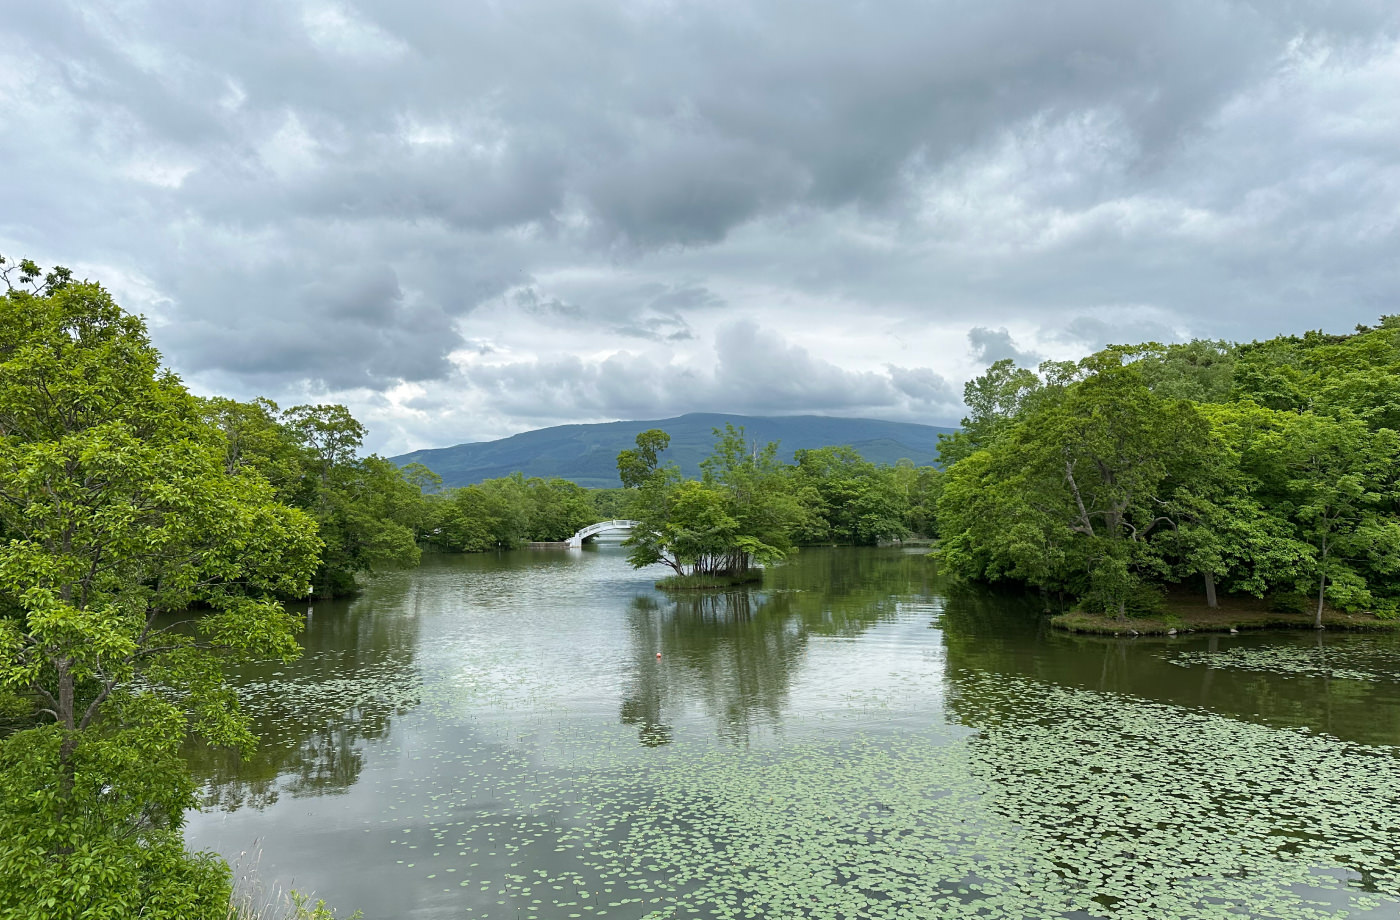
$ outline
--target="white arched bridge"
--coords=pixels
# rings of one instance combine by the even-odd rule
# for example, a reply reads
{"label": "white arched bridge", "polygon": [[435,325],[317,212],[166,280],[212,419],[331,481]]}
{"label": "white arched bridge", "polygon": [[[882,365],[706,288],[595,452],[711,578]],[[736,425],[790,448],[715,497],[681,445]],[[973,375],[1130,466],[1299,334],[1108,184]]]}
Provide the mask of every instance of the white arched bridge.
{"label": "white arched bridge", "polygon": [[600,522],[584,527],[567,540],[567,545],[572,548],[581,548],[584,542],[593,538],[602,533],[616,531],[630,531],[638,525],[637,521],[620,519]]}

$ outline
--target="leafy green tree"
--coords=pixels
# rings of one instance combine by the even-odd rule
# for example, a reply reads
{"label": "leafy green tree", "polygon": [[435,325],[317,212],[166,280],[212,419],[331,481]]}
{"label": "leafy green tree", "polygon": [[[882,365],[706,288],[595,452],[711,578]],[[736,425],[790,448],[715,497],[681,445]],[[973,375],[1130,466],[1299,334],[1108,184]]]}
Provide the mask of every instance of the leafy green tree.
{"label": "leafy green tree", "polygon": [[[770,549],[753,537],[742,532],[741,523],[732,513],[732,505],[723,490],[697,480],[684,480],[675,484],[669,497],[669,514],[661,529],[658,542],[664,548],[665,560],[674,570],[683,571],[684,566],[690,566],[690,574],[737,574],[747,569],[748,554],[759,554],[772,559]],[[741,553],[746,557],[742,565],[733,558]]]}
{"label": "leafy green tree", "polygon": [[1387,317],[1348,336],[1313,332],[1242,345],[1202,341],[1109,348],[1083,361],[1042,363],[1039,388],[1010,364],[1001,364],[968,385],[969,414],[964,430],[943,454],[954,461],[938,486],[937,520],[942,558],[954,571],[971,578],[1018,580],[1121,612],[1131,599],[1170,581],[1201,579],[1209,606],[1217,605],[1217,588],[1259,596],[1294,591],[1312,594],[1319,626],[1326,605],[1400,616],[1400,591],[1392,587],[1400,562],[1400,434],[1400,317]]}
{"label": "leafy green tree", "polygon": [[964,401],[970,410],[968,416],[962,419],[961,429],[952,435],[940,436],[939,450],[940,462],[948,465],[990,445],[1013,425],[1035,402],[1045,385],[1033,371],[1017,367],[1013,359],[1002,359],[995,362],[980,376],[967,383],[964,388]]}
{"label": "leafy green tree", "polygon": [[298,502],[316,519],[325,548],[313,580],[313,591],[317,597],[336,597],[356,591],[356,574],[416,566],[421,556],[416,537],[427,521],[428,506],[419,486],[407,479],[405,471],[379,456],[358,457],[365,431],[343,405],[302,405],[284,411],[280,423],[301,455],[302,475]]}
{"label": "leafy green tree", "polygon": [[1010,577],[1084,597],[1090,604],[1125,615],[1127,604],[1156,576],[1165,573],[1167,564],[1149,538],[1175,522],[1167,511],[1177,492],[1199,465],[1208,427],[1189,402],[1164,399],[1153,394],[1125,350],[1111,349],[1085,360],[1061,398],[1041,403],[995,440],[991,448],[964,473],[955,464],[939,504],[939,518],[948,541],[943,557],[956,568],[989,578]]}
{"label": "leafy green tree", "polygon": [[629,560],[636,568],[660,562],[672,568],[678,575],[743,576],[755,565],[780,560],[793,549],[792,536],[804,512],[792,490],[787,468],[776,460],[776,443],[759,448],[746,442],[743,430],[728,426],[722,431],[717,428],[714,452],[702,461],[703,480],[683,480],[674,465],[661,466],[660,455],[670,441],[665,433],[655,429],[637,435],[637,448],[621,452],[618,462],[620,475],[633,494],[628,514],[639,523],[624,545],[629,546]]}
{"label": "leafy green tree", "polygon": [[603,519],[596,508],[588,490],[570,481],[557,478],[532,478],[525,481],[529,504],[526,538],[533,541],[555,542],[565,540],[584,527]]}
{"label": "leafy green tree", "polygon": [[666,450],[670,442],[670,435],[659,429],[650,429],[638,434],[635,439],[635,448],[620,452],[617,462],[620,477],[624,488],[631,489],[640,488],[654,479],[661,468],[659,458],[660,454]]}
{"label": "leafy green tree", "polygon": [[[937,515],[938,502],[945,482],[944,472],[935,467],[927,466],[915,468],[907,478],[905,506],[905,526],[909,532],[927,537],[939,536],[940,530]],[[907,476],[902,471],[899,475],[902,481]]]}
{"label": "leafy green tree", "polygon": [[1222,581],[1232,590],[1262,597],[1272,587],[1286,581],[1311,557],[1311,550],[1296,537],[1288,519],[1270,512],[1259,499],[1260,483],[1244,469],[1242,452],[1253,442],[1259,430],[1269,426],[1272,413],[1250,404],[1206,405],[1199,408],[1211,429],[1198,466],[1162,510],[1172,521],[1172,531],[1163,534],[1164,552],[1172,558],[1176,573],[1202,578],[1208,607],[1218,607],[1217,586]]}
{"label": "leafy green tree", "polygon": [[433,497],[429,524],[424,531],[426,540],[448,551],[471,552],[513,548],[527,541],[558,542],[565,540],[583,527],[600,519],[589,490],[563,479],[524,478],[523,474],[515,473],[510,476],[487,480],[471,486],[451,490]]}
{"label": "leafy green tree", "polygon": [[598,521],[625,518],[627,514],[628,491],[624,489],[588,489],[590,502]]}
{"label": "leafy green tree", "polygon": [[635,439],[636,448],[620,451],[617,463],[620,477],[629,495],[625,505],[627,516],[639,522],[623,545],[629,548],[628,561],[637,568],[659,563],[666,564],[679,575],[686,575],[685,558],[677,554],[666,538],[666,529],[671,520],[673,494],[681,478],[679,470],[674,464],[661,464],[660,456],[669,445],[669,434],[657,428],[638,433]]}
{"label": "leafy green tree", "polygon": [[[185,854],[179,831],[183,811],[194,804],[192,785],[178,755],[187,735],[246,750],[254,740],[220,669],[225,661],[296,656],[299,622],[276,598],[305,594],[320,546],[313,519],[276,501],[274,489],[261,475],[227,460],[231,446],[176,377],[162,370],[140,319],[123,313],[102,288],[55,269],[42,284],[10,289],[0,303],[0,686],[33,699],[42,724],[14,733],[0,744],[0,918],[215,917],[228,903],[228,867],[210,856]],[[173,626],[166,616],[193,608],[207,611]],[[37,279],[30,262],[21,278]]]}
{"label": "leafy green tree", "polygon": [[711,454],[701,461],[702,481],[708,487],[718,489],[725,495],[729,512],[737,522],[742,537],[713,571],[725,573],[744,573],[753,563],[764,564],[784,558],[794,549],[793,534],[804,513],[792,487],[788,468],[777,459],[778,442],[771,442],[761,447],[747,440],[743,428],[727,424],[723,430],[715,429],[716,442]]}
{"label": "leafy green tree", "polygon": [[495,505],[490,496],[477,485],[452,490],[436,499],[429,540],[440,548],[454,552],[481,552],[497,547],[497,534],[500,527]]}
{"label": "leafy green tree", "polygon": [[490,533],[493,547],[506,549],[515,547],[527,538],[531,509],[530,495],[523,476],[517,473],[511,476],[487,480],[476,486],[485,498],[492,525]]}
{"label": "leafy green tree", "polygon": [[273,401],[261,398],[245,404],[220,397],[202,401],[204,418],[223,433],[227,445],[225,463],[229,472],[246,468],[272,483],[278,500],[310,513],[316,520],[325,544],[311,592],[322,598],[351,594],[357,589],[356,574],[415,566],[419,560],[418,537],[429,529],[430,503],[424,493],[436,491],[442,480],[419,463],[400,468],[378,456],[359,457],[365,430],[343,405],[304,405],[281,411]]}
{"label": "leafy green tree", "polygon": [[808,505],[809,513],[799,534],[799,541],[806,543],[833,542],[854,545],[873,545],[883,539],[901,538],[909,533],[905,521],[911,489],[918,475],[908,478],[912,465],[905,471],[878,467],[863,458],[850,446],[800,450],[796,451],[795,487]]}
{"label": "leafy green tree", "polygon": [[1157,395],[1173,399],[1188,399],[1197,403],[1219,403],[1229,400],[1233,387],[1237,348],[1225,341],[1193,340],[1186,343],[1164,345],[1149,343],[1134,349],[1134,362],[1146,385]]}
{"label": "leafy green tree", "polygon": [[1355,334],[1342,336],[1313,332],[1298,336],[1285,336],[1241,346],[1234,378],[1235,399],[1247,399],[1266,408],[1340,418],[1347,416],[1362,420],[1370,429],[1400,430],[1400,316],[1384,316],[1377,327],[1359,327]]}
{"label": "leafy green tree", "polygon": [[[1396,499],[1393,473],[1400,458],[1400,437],[1388,428],[1372,432],[1358,419],[1333,419],[1311,413],[1275,413],[1271,426],[1259,432],[1246,461],[1263,485],[1264,493],[1279,514],[1294,524],[1297,538],[1311,549],[1306,564],[1297,569],[1296,580],[1299,590],[1310,590],[1316,598],[1316,625],[1320,627],[1327,599],[1343,609],[1364,609],[1378,605],[1377,582],[1388,582],[1400,568],[1400,524],[1393,515]],[[1394,599],[1384,605],[1393,609]]]}
{"label": "leafy green tree", "polygon": [[246,403],[222,397],[212,397],[201,401],[202,413],[207,422],[221,431],[226,444],[224,469],[231,474],[241,469],[252,469],[272,485],[279,501],[305,509],[314,495],[304,480],[304,454],[297,442],[279,420],[281,413],[275,402],[262,397]]}

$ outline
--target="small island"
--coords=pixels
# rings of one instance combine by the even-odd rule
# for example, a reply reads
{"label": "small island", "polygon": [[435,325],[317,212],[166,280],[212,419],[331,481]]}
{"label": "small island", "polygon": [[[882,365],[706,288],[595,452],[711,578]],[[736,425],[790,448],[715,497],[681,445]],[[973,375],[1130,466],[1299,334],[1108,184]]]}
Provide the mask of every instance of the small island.
{"label": "small island", "polygon": [[723,430],[715,429],[717,440],[713,453],[701,462],[702,479],[684,479],[675,464],[662,464],[659,457],[671,440],[666,432],[653,428],[636,436],[636,448],[622,451],[618,458],[619,475],[630,496],[628,506],[637,523],[625,544],[629,549],[629,563],[638,568],[664,563],[675,573],[658,581],[655,586],[667,590],[721,589],[761,582],[763,564],[779,561],[793,550],[793,534],[804,510],[788,483],[788,469],[777,460],[777,443],[751,449],[741,429],[727,424]]}

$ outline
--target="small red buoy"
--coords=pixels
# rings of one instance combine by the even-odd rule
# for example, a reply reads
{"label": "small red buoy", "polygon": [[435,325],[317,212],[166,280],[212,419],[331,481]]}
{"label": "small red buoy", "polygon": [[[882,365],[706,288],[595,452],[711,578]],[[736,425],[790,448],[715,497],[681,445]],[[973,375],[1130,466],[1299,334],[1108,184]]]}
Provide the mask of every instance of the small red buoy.
{"label": "small red buoy", "polygon": [[657,652],[655,657],[659,660],[662,656],[661,652]]}

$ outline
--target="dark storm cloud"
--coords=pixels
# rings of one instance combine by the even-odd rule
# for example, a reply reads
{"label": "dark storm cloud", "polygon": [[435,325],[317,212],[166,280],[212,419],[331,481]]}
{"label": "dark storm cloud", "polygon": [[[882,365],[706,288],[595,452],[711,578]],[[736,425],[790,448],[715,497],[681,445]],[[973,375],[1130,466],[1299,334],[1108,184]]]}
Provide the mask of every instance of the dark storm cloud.
{"label": "dark storm cloud", "polygon": [[[845,342],[821,325],[840,313],[881,314],[905,336],[922,322],[958,326],[984,360],[1147,336],[1270,334],[1347,317],[1341,328],[1394,308],[1400,291],[1400,49],[1395,4],[1382,0],[1318,2],[935,0],[576,4],[555,0],[460,4],[421,0],[149,1],[134,3],[26,3],[6,12],[8,39],[0,53],[0,162],[8,179],[0,240],[7,253],[86,265],[127,285],[127,298],[159,319],[155,338],[181,372],[243,381],[248,391],[307,388],[388,392],[401,383],[494,388],[505,377],[454,376],[452,353],[524,351],[582,381],[598,416],[620,416],[683,391],[696,356],[717,348],[706,394],[777,412],[942,403],[944,372],[924,358],[846,365]],[[651,348],[599,375],[607,339],[586,339],[590,331]],[[781,317],[802,321],[804,349],[765,335]],[[1038,341],[999,339],[997,328],[1041,329]],[[548,410],[509,399],[520,420]],[[572,400],[521,381],[522,395]]]}

